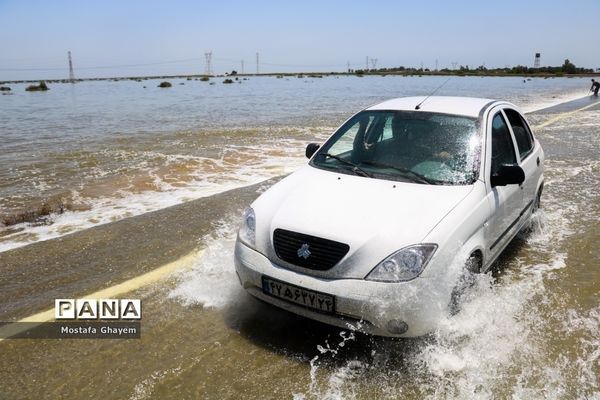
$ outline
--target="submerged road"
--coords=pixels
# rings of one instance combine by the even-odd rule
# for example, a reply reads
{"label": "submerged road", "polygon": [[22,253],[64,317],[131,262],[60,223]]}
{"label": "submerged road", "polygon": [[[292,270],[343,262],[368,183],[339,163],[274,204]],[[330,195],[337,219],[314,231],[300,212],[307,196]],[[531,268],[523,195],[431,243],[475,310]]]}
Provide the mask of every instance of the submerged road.
{"label": "submerged road", "polygon": [[[227,192],[9,251],[0,253],[0,321],[18,321],[37,315],[39,321],[48,320],[56,298],[80,298],[105,289],[107,294],[124,281],[131,284],[113,292],[115,297],[139,298],[143,301],[142,338],[127,340],[105,339],[70,340],[12,339],[0,340],[0,399],[41,398],[79,399],[84,398],[120,399],[169,398],[288,398],[314,385],[312,358],[325,352],[316,352],[316,345],[332,344],[335,351],[342,342],[348,355],[360,355],[367,350],[364,339],[346,343],[335,329],[282,312],[235,293],[236,300],[219,309],[207,309],[197,304],[185,304],[169,295],[185,275],[170,274],[177,268],[192,268],[205,256],[199,254],[224,226],[235,227],[242,209],[277,179],[260,184]],[[542,129],[577,112],[600,110],[600,102],[593,98],[585,98],[536,112],[545,116],[536,129]],[[216,280],[213,287],[198,287],[198,290],[222,290]],[[395,341],[409,349],[412,341]],[[361,397],[369,397],[370,389],[363,389]],[[400,356],[411,356],[408,350],[402,349]],[[151,276],[147,279],[135,281],[139,276]]]}
{"label": "submerged road", "polygon": [[84,295],[107,288],[146,273],[202,249],[204,245],[198,239],[215,231],[225,218],[237,214],[258,195],[258,191],[273,184],[272,180],[254,186],[233,190],[214,196],[203,198],[142,215],[95,227],[58,238],[35,243],[25,247],[0,253],[0,321],[17,321],[30,315],[53,307],[55,298],[80,298]]}

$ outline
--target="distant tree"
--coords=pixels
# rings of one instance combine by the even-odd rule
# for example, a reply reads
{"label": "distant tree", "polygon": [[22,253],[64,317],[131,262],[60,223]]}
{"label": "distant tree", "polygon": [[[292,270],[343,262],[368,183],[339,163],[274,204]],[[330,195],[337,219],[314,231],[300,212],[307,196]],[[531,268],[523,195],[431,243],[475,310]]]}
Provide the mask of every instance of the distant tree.
{"label": "distant tree", "polygon": [[235,70],[232,70],[230,74],[229,75],[233,76],[238,74],[239,73]]}
{"label": "distant tree", "polygon": [[562,72],[570,74],[573,74],[577,72],[577,68],[576,67],[569,59],[565,59],[564,63],[562,66]]}
{"label": "distant tree", "polygon": [[514,74],[524,74],[528,73],[528,67],[522,65],[513,66],[510,72]]}

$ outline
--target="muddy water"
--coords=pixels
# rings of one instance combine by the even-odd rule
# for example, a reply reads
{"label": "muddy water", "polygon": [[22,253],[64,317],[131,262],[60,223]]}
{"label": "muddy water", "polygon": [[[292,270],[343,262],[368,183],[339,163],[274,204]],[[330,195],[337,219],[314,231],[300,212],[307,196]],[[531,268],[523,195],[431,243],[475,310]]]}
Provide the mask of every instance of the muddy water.
{"label": "muddy water", "polygon": [[[600,107],[565,116],[535,133],[547,152],[546,179],[541,211],[535,221],[533,230],[516,238],[498,260],[493,273],[479,276],[459,314],[443,317],[437,331],[424,338],[397,340],[367,337],[357,332],[329,327],[284,312],[258,302],[241,291],[233,272],[232,253],[238,215],[230,209],[213,208],[217,222],[197,241],[207,249],[191,269],[172,277],[169,281],[131,293],[131,297],[144,299],[143,335],[141,340],[65,340],[59,341],[5,340],[0,343],[0,398],[122,398],[137,399],[168,398],[179,399],[192,398],[377,399],[382,398],[513,399],[600,399],[600,255],[597,244],[600,239],[600,162],[599,151]],[[537,126],[556,114],[530,114],[529,121]]]}
{"label": "muddy water", "polygon": [[[318,79],[308,77],[279,79],[272,77],[239,79],[235,85],[225,85],[213,78],[214,85],[193,80],[173,80],[174,87],[167,89],[157,88],[158,81],[83,82],[76,84],[55,84],[45,93],[24,92],[25,84],[13,85],[13,95],[0,97],[0,251],[79,231],[83,229],[170,206],[293,171],[301,164],[304,146],[311,141],[322,141],[351,113],[384,99],[428,93],[446,81],[446,77],[420,77],[376,76],[360,78],[332,76]],[[587,79],[571,79],[454,77],[444,85],[437,94],[503,98],[514,102],[527,111],[574,96],[583,96],[589,85]]]}

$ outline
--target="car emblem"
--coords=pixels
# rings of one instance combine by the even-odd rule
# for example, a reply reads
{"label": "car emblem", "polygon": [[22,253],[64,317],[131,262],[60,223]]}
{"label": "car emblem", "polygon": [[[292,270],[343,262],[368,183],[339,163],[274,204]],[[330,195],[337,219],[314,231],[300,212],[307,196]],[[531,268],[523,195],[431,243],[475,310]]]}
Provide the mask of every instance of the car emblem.
{"label": "car emblem", "polygon": [[298,250],[297,253],[298,257],[300,257],[306,259],[311,255],[311,253],[309,249],[309,244],[304,243]]}

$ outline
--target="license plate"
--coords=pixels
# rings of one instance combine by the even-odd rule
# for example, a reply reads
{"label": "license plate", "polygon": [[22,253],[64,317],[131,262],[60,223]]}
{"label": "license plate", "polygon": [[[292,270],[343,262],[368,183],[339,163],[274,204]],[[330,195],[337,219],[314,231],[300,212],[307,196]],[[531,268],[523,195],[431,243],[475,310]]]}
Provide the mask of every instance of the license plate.
{"label": "license plate", "polygon": [[286,300],[293,303],[326,313],[333,313],[335,309],[335,298],[334,296],[289,284],[264,276],[262,278],[262,286],[263,292],[274,297]]}

